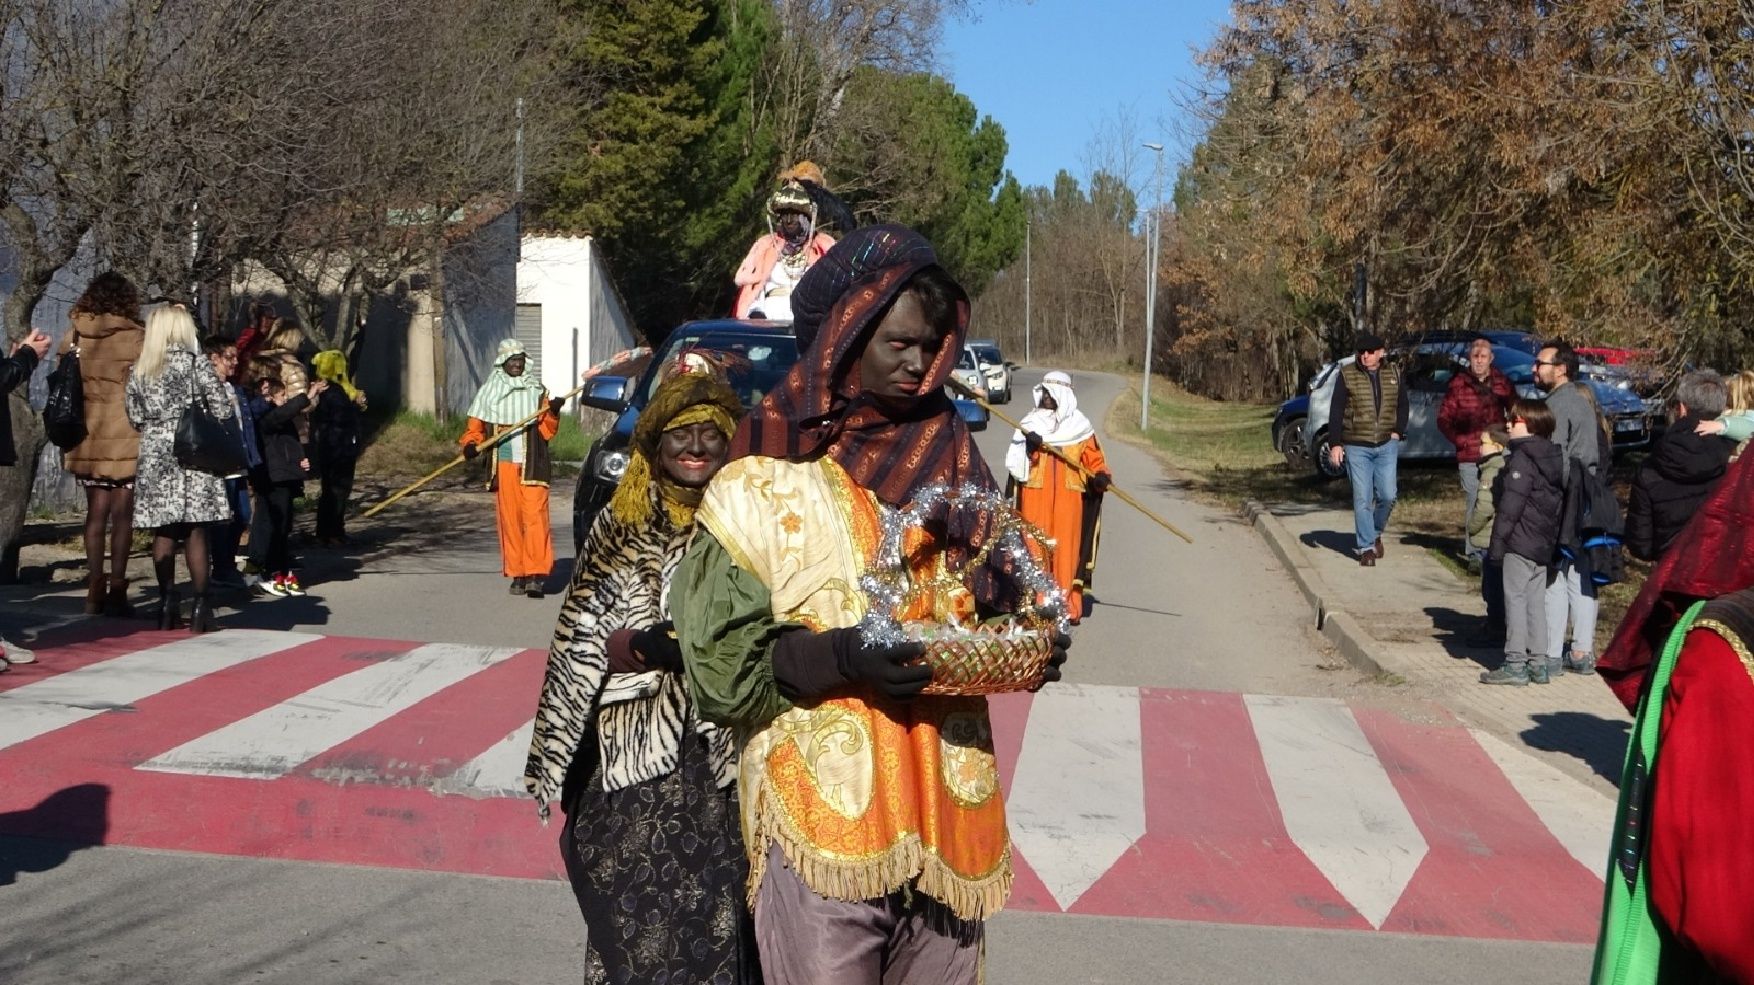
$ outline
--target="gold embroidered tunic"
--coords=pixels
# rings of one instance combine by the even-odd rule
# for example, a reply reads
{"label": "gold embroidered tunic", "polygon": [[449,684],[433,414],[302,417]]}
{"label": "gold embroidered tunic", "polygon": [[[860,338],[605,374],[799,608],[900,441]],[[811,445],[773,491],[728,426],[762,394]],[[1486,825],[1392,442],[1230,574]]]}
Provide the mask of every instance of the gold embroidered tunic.
{"label": "gold embroidered tunic", "polygon": [[[795,625],[818,631],[856,625],[866,610],[858,579],[874,557],[880,534],[876,499],[829,459],[799,463],[752,455],[729,463],[710,484],[697,515],[701,530],[676,576],[674,617],[700,715],[739,730],[742,827],[751,866],[750,895],[759,886],[769,844],[776,842],[805,884],[823,897],[851,901],[877,898],[911,884],[965,919],[980,919],[1002,908],[1011,883],[1009,844],[985,698],[931,696],[896,702],[863,685],[850,685],[811,705],[792,705],[778,692],[768,654],[779,631]],[[942,562],[932,544],[917,534],[905,545],[910,566],[919,569]],[[973,599],[964,594],[935,602],[938,615],[973,616]]]}

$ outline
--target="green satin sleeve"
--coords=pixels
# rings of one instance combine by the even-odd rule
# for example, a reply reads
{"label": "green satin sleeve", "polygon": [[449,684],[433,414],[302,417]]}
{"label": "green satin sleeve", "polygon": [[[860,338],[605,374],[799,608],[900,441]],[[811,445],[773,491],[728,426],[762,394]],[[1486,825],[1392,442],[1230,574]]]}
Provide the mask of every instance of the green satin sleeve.
{"label": "green satin sleeve", "polygon": [[698,530],[672,581],[670,606],[696,711],[706,720],[725,726],[757,730],[792,706],[780,693],[773,678],[770,650],[780,632],[793,625],[774,618],[769,592],[757,577],[737,564],[721,544],[705,529]]}
{"label": "green satin sleeve", "polygon": [[1725,427],[1722,437],[1737,442],[1747,441],[1754,436],[1754,414],[1747,412],[1731,412],[1721,415],[1720,419]]}

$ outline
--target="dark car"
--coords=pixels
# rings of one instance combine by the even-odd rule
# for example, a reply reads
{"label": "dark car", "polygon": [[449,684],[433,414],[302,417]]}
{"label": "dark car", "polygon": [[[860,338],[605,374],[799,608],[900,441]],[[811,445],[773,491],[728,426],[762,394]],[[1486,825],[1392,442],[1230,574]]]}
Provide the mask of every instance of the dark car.
{"label": "dark car", "polygon": [[[727,362],[729,382],[746,409],[759,402],[766,393],[783,378],[800,357],[790,324],[727,319],[693,321],[675,328],[638,378],[600,376],[592,379],[580,403],[618,414],[614,425],[590,447],[580,472],[574,500],[573,535],[576,552],[599,511],[607,504],[628,463],[628,451],[635,422],[657,388],[660,368],[673,362],[679,349],[690,348],[736,356]],[[986,409],[971,401],[956,400],[957,410],[972,430],[984,430],[990,418]]]}

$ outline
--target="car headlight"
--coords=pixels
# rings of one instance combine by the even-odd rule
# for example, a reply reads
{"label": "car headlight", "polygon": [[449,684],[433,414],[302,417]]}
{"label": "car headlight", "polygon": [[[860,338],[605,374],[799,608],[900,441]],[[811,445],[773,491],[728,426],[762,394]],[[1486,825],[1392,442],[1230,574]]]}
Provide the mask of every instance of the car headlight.
{"label": "car headlight", "polygon": [[629,461],[629,456],[626,451],[612,450],[599,453],[593,471],[597,478],[609,483],[618,483],[625,472]]}

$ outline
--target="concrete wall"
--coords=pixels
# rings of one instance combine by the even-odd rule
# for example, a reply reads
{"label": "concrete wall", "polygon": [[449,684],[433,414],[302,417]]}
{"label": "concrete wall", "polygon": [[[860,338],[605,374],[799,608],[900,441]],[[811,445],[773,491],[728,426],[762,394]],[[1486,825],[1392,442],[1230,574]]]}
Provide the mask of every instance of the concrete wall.
{"label": "concrete wall", "polygon": [[593,237],[529,235],[523,238],[517,277],[517,303],[541,305],[543,358],[539,367],[544,383],[553,394],[565,393],[577,387],[581,373],[590,366],[638,343],[630,320]]}

